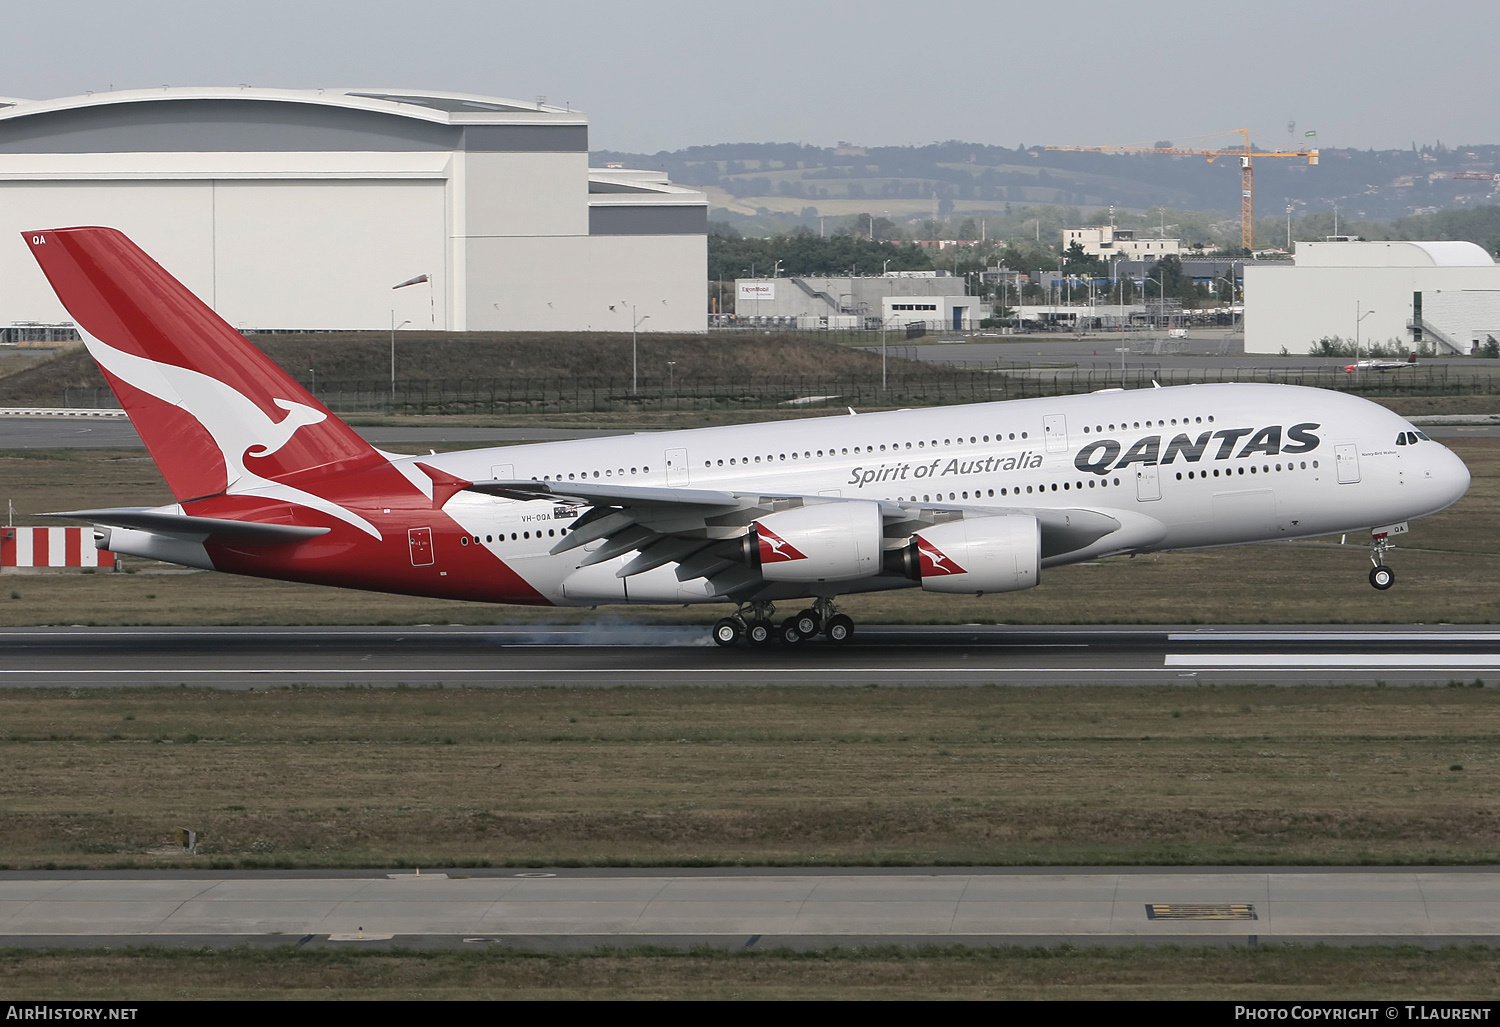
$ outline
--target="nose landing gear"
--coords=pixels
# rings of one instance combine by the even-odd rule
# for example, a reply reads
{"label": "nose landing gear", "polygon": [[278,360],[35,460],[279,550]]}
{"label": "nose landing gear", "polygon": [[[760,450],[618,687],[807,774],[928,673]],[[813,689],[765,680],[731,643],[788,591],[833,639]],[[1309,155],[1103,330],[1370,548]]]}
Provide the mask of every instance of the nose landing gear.
{"label": "nose landing gear", "polygon": [[1395,576],[1393,569],[1384,564],[1384,555],[1396,547],[1390,542],[1386,532],[1372,534],[1372,550],[1371,555],[1372,569],[1369,575],[1370,584],[1376,589],[1383,591],[1393,587]]}

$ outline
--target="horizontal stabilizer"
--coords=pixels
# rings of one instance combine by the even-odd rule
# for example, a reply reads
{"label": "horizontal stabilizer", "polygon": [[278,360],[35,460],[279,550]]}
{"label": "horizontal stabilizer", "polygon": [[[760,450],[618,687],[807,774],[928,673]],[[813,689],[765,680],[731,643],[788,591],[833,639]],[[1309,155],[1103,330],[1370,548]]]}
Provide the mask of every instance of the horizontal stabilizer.
{"label": "horizontal stabilizer", "polygon": [[328,527],[275,524],[193,516],[156,508],[140,508],[128,507],[48,513],[43,516],[82,520],[105,526],[133,529],[198,542],[211,538],[243,545],[265,545],[290,543],[318,537],[331,531]]}

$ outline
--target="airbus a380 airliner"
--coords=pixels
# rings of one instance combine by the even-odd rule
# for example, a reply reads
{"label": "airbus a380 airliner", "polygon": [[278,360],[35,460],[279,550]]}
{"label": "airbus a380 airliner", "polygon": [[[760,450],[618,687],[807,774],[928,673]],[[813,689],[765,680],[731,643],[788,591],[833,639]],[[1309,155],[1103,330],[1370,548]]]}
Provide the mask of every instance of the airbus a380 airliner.
{"label": "airbus a380 airliner", "polygon": [[[1371,584],[1385,590],[1395,579],[1383,556],[1411,519],[1444,509],[1464,495],[1471,477],[1461,460],[1401,417],[1368,401],[1334,392],[1268,384],[1207,384],[645,434],[409,457],[375,450],[117,230],[83,226],[25,233],[25,239],[166,479],[177,501],[162,507],[97,509],[58,514],[93,522],[99,548],[196,567],[264,577],[443,598],[538,605],[735,603],[737,611],[712,627],[716,643],[799,642],[821,633],[836,644],[850,640],[855,626],[833,603],[842,594],[904,588],[966,595],[1034,588],[1043,568],[1111,556],[1371,530]],[[773,606],[794,601],[806,608],[776,624]]]}

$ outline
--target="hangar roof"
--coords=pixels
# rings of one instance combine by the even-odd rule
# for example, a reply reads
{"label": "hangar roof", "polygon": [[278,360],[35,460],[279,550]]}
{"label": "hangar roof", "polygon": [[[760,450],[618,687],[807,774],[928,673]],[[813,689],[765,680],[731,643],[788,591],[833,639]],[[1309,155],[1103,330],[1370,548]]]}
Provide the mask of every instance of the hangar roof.
{"label": "hangar roof", "polygon": [[430,91],[359,89],[280,89],[241,87],[170,87],[106,92],[45,100],[0,100],[0,153],[204,152],[209,151],[372,151],[458,149],[476,151],[587,151],[587,115],[564,107],[471,94]]}
{"label": "hangar roof", "polygon": [[0,97],[0,103],[15,108],[0,112],[0,118],[13,118],[77,108],[183,100],[244,100],[296,104],[314,104],[376,111],[425,120],[455,123],[473,120],[484,122],[513,120],[504,115],[527,115],[528,122],[536,120],[535,115],[554,116],[569,122],[587,119],[583,113],[559,106],[474,94],[432,91],[360,89],[283,89],[243,86],[168,87],[101,92],[43,100]]}
{"label": "hangar roof", "polygon": [[1297,267],[1491,267],[1496,262],[1483,247],[1468,241],[1338,241],[1334,242],[1300,242],[1296,244],[1295,263]]}

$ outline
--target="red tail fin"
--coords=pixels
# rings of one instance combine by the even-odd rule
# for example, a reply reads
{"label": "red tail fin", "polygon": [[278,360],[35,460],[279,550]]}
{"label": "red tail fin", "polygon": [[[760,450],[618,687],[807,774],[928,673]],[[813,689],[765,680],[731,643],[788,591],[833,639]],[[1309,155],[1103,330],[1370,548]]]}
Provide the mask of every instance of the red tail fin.
{"label": "red tail fin", "polygon": [[325,474],[384,462],[375,450],[126,237],[115,229],[80,227],[22,233],[58,297],[77,323],[90,351],[179,500],[256,487],[257,482],[293,480],[312,471]]}

